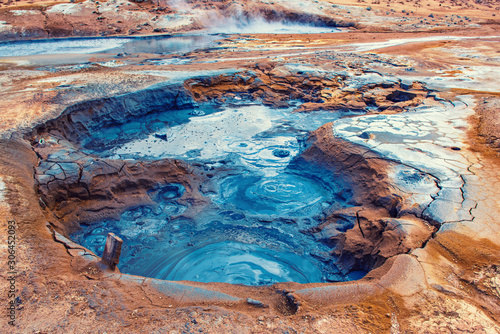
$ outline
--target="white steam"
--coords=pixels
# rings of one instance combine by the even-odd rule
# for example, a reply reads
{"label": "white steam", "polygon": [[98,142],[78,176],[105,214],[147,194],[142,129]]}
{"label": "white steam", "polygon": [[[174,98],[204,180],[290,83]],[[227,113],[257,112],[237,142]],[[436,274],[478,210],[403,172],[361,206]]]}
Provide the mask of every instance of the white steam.
{"label": "white steam", "polygon": [[210,20],[205,25],[208,29],[210,33],[244,34],[280,34],[293,33],[298,34],[335,32],[339,30],[333,28],[309,26],[310,25],[288,22],[284,20],[274,22],[270,22],[259,16],[247,18],[242,15],[236,16],[221,16],[217,17],[217,20]]}
{"label": "white steam", "polygon": [[[210,33],[245,34],[284,34],[288,33],[292,34],[325,33],[336,32],[340,30],[329,27],[320,27],[292,22],[283,19],[279,21],[269,21],[260,15],[257,10],[251,11],[255,5],[251,2],[246,4],[246,13],[239,4],[235,4],[224,10],[195,8],[190,4],[182,0],[159,0],[168,2],[169,7],[176,10],[177,14],[188,15],[190,19],[197,22]],[[253,15],[248,13],[256,13]]]}

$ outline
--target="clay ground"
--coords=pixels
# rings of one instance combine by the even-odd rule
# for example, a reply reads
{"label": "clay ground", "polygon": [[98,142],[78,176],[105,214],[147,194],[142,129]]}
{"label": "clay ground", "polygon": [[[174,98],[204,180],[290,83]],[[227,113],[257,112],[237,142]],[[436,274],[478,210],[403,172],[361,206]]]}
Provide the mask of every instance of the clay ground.
{"label": "clay ground", "polygon": [[[0,58],[0,132],[0,216],[2,333],[347,333],[500,333],[500,133],[499,48],[498,1],[451,1],[359,2],[340,0],[308,3],[306,10],[288,7],[282,3],[244,2],[241,7],[248,10],[278,8],[284,17],[292,17],[291,13],[318,12],[323,22],[329,17],[345,30],[331,34],[235,35],[222,37],[216,48],[193,51],[183,56],[193,60],[186,64],[151,64],[150,59],[176,59],[177,55],[136,54],[120,58],[107,54],[48,57],[25,56]],[[472,114],[459,115],[458,136],[447,148],[458,147],[465,163],[459,210],[441,210],[451,217],[461,210],[468,198],[473,204],[466,210],[472,218],[447,218],[425,243],[412,244],[400,255],[388,255],[383,265],[375,269],[362,281],[338,284],[307,284],[283,283],[267,287],[238,286],[220,283],[185,283],[200,290],[178,290],[155,286],[154,282],[109,272],[82,256],[81,249],[56,236],[55,231],[65,234],[52,213],[40,203],[34,176],[39,160],[29,141],[33,128],[61,115],[66,107],[79,102],[139,91],[175,78],[178,73],[203,73],[214,77],[227,70],[250,71],[265,81],[258,98],[278,106],[281,95],[294,93],[295,84],[283,84],[294,78],[280,66],[293,63],[313,65],[327,71],[346,71],[353,75],[375,72],[425,84],[438,98],[449,101],[466,100]],[[206,21],[194,10],[186,11],[170,3],[82,2],[77,13],[62,14],[63,7],[50,11],[51,5],[70,2],[29,1],[3,2],[0,7],[0,32],[4,40],[74,36],[161,34],[193,31],[203,28]],[[369,97],[387,89],[400,90],[404,88],[363,87],[364,92],[329,89],[325,80],[319,91],[311,92],[304,88],[302,111],[313,112],[318,109],[365,108]],[[247,89],[239,82],[228,79],[213,82],[210,86],[194,85],[191,92],[222,100]],[[318,151],[309,152],[311,159],[318,159],[320,150],[333,159],[342,154],[355,155],[347,147],[339,149],[331,132],[324,129],[316,133]],[[208,8],[223,16],[235,11],[228,2],[190,2],[196,10]],[[11,269],[15,269],[15,326],[8,325],[8,309]],[[411,105],[388,103],[383,99],[377,106],[386,108],[382,115],[403,115]],[[15,268],[8,268],[8,225],[15,226]],[[50,67],[77,65],[90,62],[90,68],[49,71]],[[350,247],[370,245],[353,230]],[[177,14],[174,25],[159,22],[161,16]],[[246,303],[247,297],[261,301],[269,308],[260,308]],[[422,87],[414,85],[404,90],[423,96]],[[371,211],[365,215],[367,224],[380,218]],[[413,38],[398,45],[376,43]],[[110,5],[123,7],[122,11],[103,10]],[[440,159],[438,155],[426,159],[424,164]],[[62,85],[71,85],[69,90],[56,89]],[[454,207],[450,199],[443,207]],[[370,257],[381,249],[370,249]],[[109,61],[122,66],[105,66]],[[380,164],[373,168],[390,168]],[[298,17],[303,22],[312,18]]]}

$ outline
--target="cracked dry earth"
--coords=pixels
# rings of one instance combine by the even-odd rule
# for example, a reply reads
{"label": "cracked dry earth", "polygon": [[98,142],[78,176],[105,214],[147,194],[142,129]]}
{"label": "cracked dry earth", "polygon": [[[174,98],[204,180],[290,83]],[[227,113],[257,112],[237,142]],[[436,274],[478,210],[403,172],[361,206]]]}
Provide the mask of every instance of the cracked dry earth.
{"label": "cracked dry earth", "polygon": [[[500,333],[500,140],[499,41],[495,2],[378,2],[370,4],[341,0],[306,2],[207,2],[167,3],[98,1],[0,4],[0,32],[4,39],[183,32],[188,35],[128,40],[49,40],[39,43],[0,44],[0,120],[1,332],[9,333]],[[124,239],[121,260],[114,272],[100,262],[107,232],[113,232]],[[8,266],[8,230],[15,230],[15,267]],[[11,312],[7,307],[14,300],[15,325],[9,324]],[[258,26],[276,30],[280,34],[262,34]],[[219,34],[224,27],[234,34],[199,35],[204,31]]]}

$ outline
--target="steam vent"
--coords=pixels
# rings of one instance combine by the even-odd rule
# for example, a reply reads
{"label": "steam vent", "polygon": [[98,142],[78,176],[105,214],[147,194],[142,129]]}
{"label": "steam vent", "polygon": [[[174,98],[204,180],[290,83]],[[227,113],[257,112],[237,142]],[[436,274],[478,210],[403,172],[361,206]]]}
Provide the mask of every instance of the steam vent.
{"label": "steam vent", "polygon": [[4,0],[0,2],[0,333],[52,334],[85,333],[356,334],[451,333],[500,334],[500,4],[498,0],[372,0],[70,0]]}

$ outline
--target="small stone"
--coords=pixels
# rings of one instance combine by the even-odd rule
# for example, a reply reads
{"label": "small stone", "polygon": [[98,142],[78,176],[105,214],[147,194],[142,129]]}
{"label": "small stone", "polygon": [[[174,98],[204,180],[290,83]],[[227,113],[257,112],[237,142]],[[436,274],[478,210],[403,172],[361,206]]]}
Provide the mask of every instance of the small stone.
{"label": "small stone", "polygon": [[372,135],[365,131],[366,132],[361,133],[358,137],[359,137],[363,139],[369,139],[373,138],[371,137]]}
{"label": "small stone", "polygon": [[99,306],[97,302],[95,300],[91,299],[90,301],[89,299],[88,305],[90,308],[95,309]]}
{"label": "small stone", "polygon": [[[247,303],[254,306],[263,308],[267,308],[269,306],[261,302],[260,301],[249,298],[247,298]],[[263,319],[261,320],[260,318],[262,317],[259,317],[259,321],[262,321]]]}

